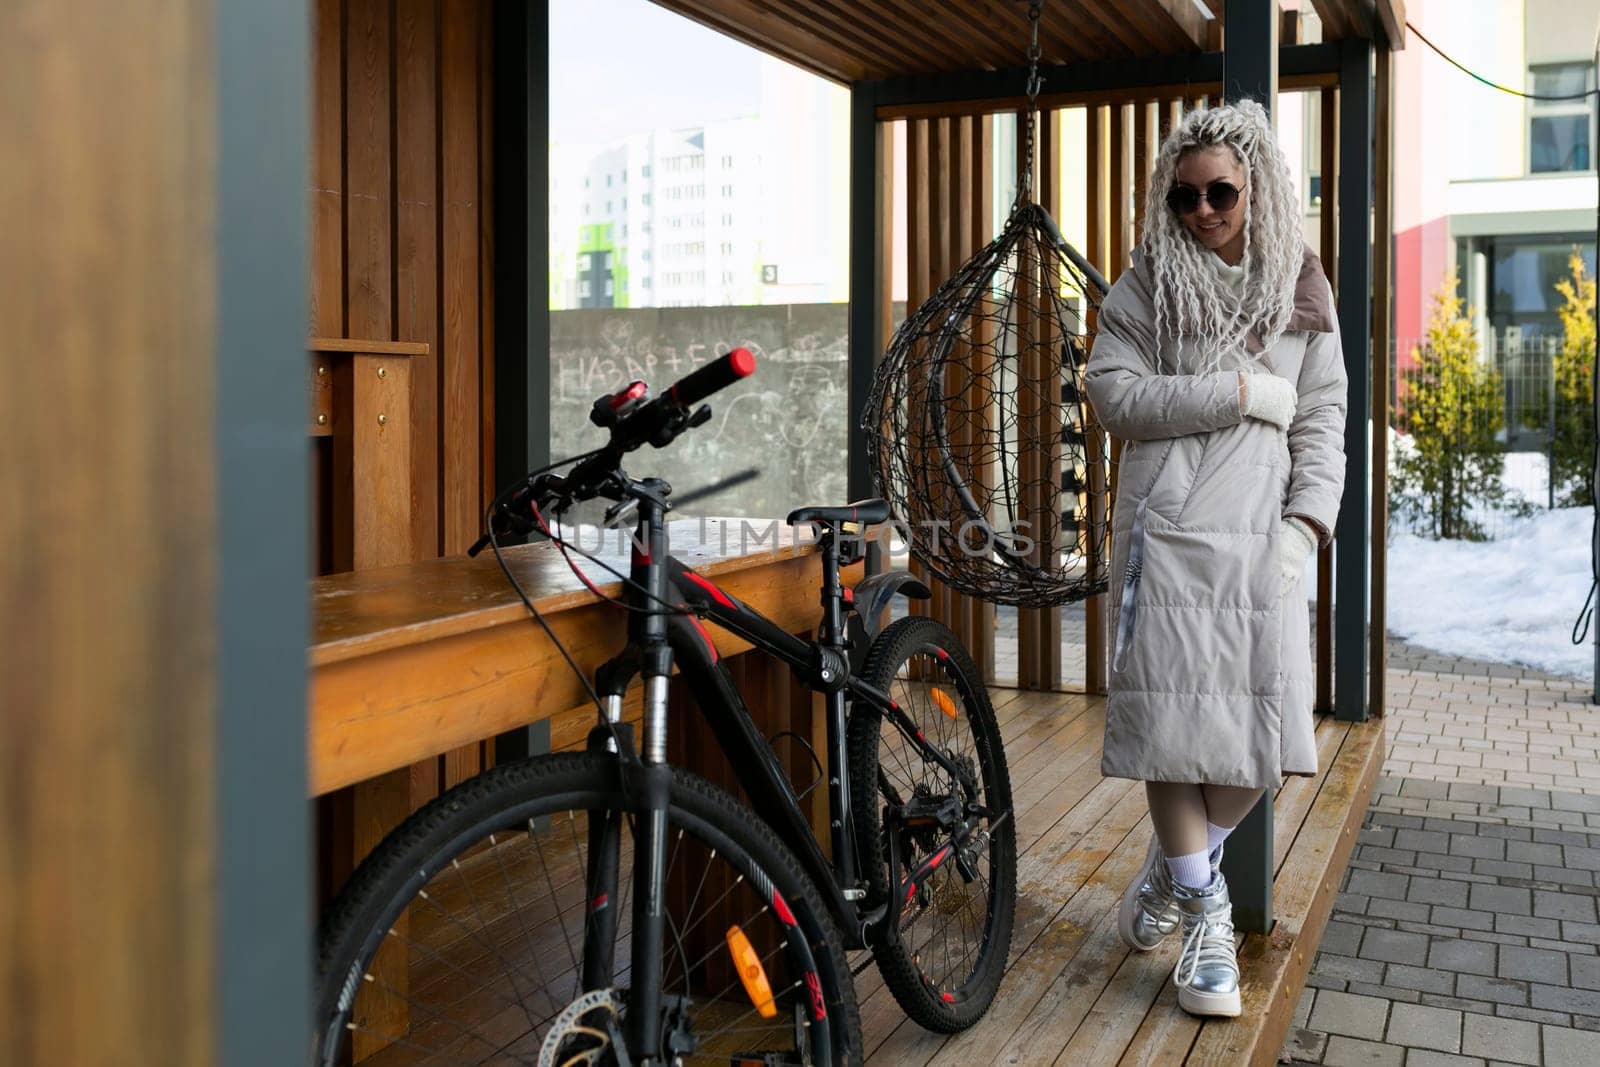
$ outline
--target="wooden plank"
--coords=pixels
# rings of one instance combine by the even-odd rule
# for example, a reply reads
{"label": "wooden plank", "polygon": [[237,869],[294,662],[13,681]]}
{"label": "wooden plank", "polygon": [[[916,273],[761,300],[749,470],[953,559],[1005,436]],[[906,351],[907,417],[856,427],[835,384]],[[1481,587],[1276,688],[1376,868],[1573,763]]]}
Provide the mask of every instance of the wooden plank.
{"label": "wooden plank", "polygon": [[345,188],[342,113],[344,99],[343,14],[342,0],[316,0],[312,33],[311,170],[312,201],[310,328],[311,333],[342,337],[345,332],[344,285],[344,200]]}
{"label": "wooden plank", "polygon": [[1133,221],[1131,242],[1133,247],[1137,246],[1143,235],[1145,215],[1153,157],[1153,101],[1142,100],[1132,105],[1131,111],[1132,129],[1132,203]]}
{"label": "wooden plank", "polygon": [[[924,263],[926,299],[931,299],[948,275],[952,221],[950,215],[950,189],[952,182],[950,116],[929,120],[927,177],[928,181],[927,257]],[[928,605],[930,615],[946,625],[953,623],[952,591],[941,579],[933,578],[930,585],[933,595]],[[940,519],[949,514],[948,501],[949,494],[941,491],[942,481],[929,486],[929,494]]]}
{"label": "wooden plank", "polygon": [[[1054,567],[1061,540],[1061,512],[1062,427],[1059,404],[1062,375],[1058,354],[1064,349],[1059,324],[1052,315],[1041,317],[1035,325],[1038,346],[1033,363],[1032,393],[1037,405],[1031,430],[1037,463],[1034,500],[1028,502],[1029,518],[1037,535],[1037,563],[1046,568]],[[1026,610],[1018,614],[1033,618],[1033,640],[1037,647],[1033,684],[1044,690],[1059,689],[1062,681],[1062,610],[1059,606]],[[1064,217],[1063,196],[1061,111],[1049,110],[1040,112],[1041,128],[1039,162],[1040,203],[1058,220]],[[1042,263],[1038,297],[1059,293],[1061,282],[1052,259],[1047,257]]]}
{"label": "wooden plank", "polygon": [[62,4],[21,0],[6,3],[0,41],[6,104],[0,111],[0,146],[9,162],[0,178],[5,234],[0,250],[0,316],[5,323],[0,534],[7,549],[0,576],[0,713],[5,723],[6,785],[0,792],[0,914],[4,914],[6,995],[0,1014],[0,1056],[16,1064],[206,1065],[222,1046],[216,776],[218,556],[214,419],[217,391],[218,78],[215,4]]}
{"label": "wooden plank", "polygon": [[[884,207],[877,229],[879,243],[877,276],[880,280],[878,299],[878,335],[886,345],[893,336],[894,288],[893,270],[896,244],[895,228],[900,221],[894,208],[896,202],[895,185],[899,171],[895,150],[895,123],[879,121],[876,126],[877,172],[880,184],[879,201]],[[882,353],[874,353],[874,359],[881,358]],[[908,304],[908,313],[915,307]]]}
{"label": "wooden plank", "polygon": [[[930,136],[930,119],[907,120],[907,233],[906,237],[907,291],[906,309],[908,317],[924,304],[931,293],[927,283],[930,275],[931,206],[929,142]],[[933,582],[931,576],[921,561],[911,557],[906,562],[910,573],[927,583]],[[931,602],[918,600],[908,604],[908,612],[919,615],[931,614]]]}
{"label": "wooden plank", "polygon": [[[1038,355],[1038,264],[1018,259],[1012,285],[1012,321],[1017,351],[1015,361],[1016,378],[1014,407],[1016,423],[1015,468],[1019,494],[1015,507],[1017,521],[1034,523],[1038,506],[1036,489],[1044,464],[1036,445],[1038,396],[1028,384],[1039,380]],[[1018,608],[1017,685],[1028,690],[1043,688],[1038,613],[1032,609]],[[1016,113],[1015,165],[1019,187],[1025,180],[1030,184],[1031,200],[1039,200],[1042,181],[1038,172],[1037,155],[1042,132],[1036,129],[1031,139],[1025,131],[1032,118],[1025,109]],[[1031,526],[1028,532],[1037,545],[1042,535],[1037,526]],[[1030,563],[1038,559],[1037,549]]]}
{"label": "wooden plank", "polygon": [[[347,161],[345,215],[347,331],[355,337],[394,340],[393,175],[391,171],[392,83],[391,7],[386,0],[345,0],[344,154]],[[335,567],[360,568],[403,562],[410,558],[409,413],[387,402],[388,367],[380,382],[375,361],[404,365],[406,357],[356,355],[342,361],[336,371],[337,404],[334,440],[335,504]],[[410,813],[410,771],[404,768],[355,786],[350,803],[354,864]],[[374,1016],[381,1032],[403,1032],[406,1024],[407,955],[395,945],[379,953],[372,967],[380,982],[401,992],[374,1005]],[[367,1034],[356,1034],[352,1055],[358,1062],[388,1044]],[[398,519],[404,522],[403,530],[389,524]],[[406,509],[396,507],[397,498],[405,499]],[[398,540],[405,554],[393,551]]]}
{"label": "wooden plank", "polygon": [[[995,192],[993,186],[993,120],[989,115],[973,116],[973,179],[970,188],[970,251],[975,254],[995,237],[991,211]],[[995,648],[996,610],[992,603],[978,598],[969,598],[969,632],[966,639],[969,652],[985,679],[993,679],[997,652]],[[988,440],[996,425],[994,400],[991,394],[975,398],[976,411],[971,431],[973,440]],[[990,382],[993,371],[992,353],[984,349],[980,362],[973,362],[973,373],[985,382]],[[974,325],[973,341],[980,346],[992,343],[992,323],[984,319]],[[981,484],[987,491],[992,485],[993,475],[986,470]],[[986,299],[981,306],[992,309],[992,302]]]}
{"label": "wooden plank", "polygon": [[1375,0],[1378,18],[1383,28],[1390,50],[1402,50],[1405,46],[1406,13],[1405,0]]}
{"label": "wooden plank", "polygon": [[439,228],[437,123],[438,74],[438,0],[397,0],[395,8],[396,278],[396,337],[422,347],[411,358],[412,387],[410,404],[412,485],[411,508],[413,558],[427,558],[440,554],[439,509],[439,447],[438,286]]}
{"label": "wooden plank", "polygon": [[[973,176],[971,115],[947,119],[949,127],[948,181],[945,189],[946,199],[942,222],[947,231],[944,263],[940,273],[945,280],[952,276],[969,257],[972,222],[971,188]],[[972,348],[969,337],[961,337],[952,345],[945,371],[945,408],[951,453],[958,465],[966,467],[972,441],[970,417],[966,413],[970,406]],[[961,643],[970,649],[972,634],[970,598],[954,590],[948,590],[947,622]],[[943,509],[950,519],[953,529],[959,529],[962,507],[952,491],[944,494]]]}
{"label": "wooden plank", "polygon": [[345,238],[348,260],[346,267],[347,330],[352,336],[388,340],[393,339],[392,289],[393,281],[391,212],[393,195],[390,133],[392,104],[390,31],[390,7],[386,0],[346,0],[345,143],[347,188]]}
{"label": "wooden plank", "polygon": [[[1108,262],[1106,249],[1107,217],[1106,160],[1108,109],[1093,105],[1088,109],[1086,136],[1087,258],[1103,270]],[[1099,570],[1110,551],[1108,515],[1111,489],[1106,480],[1107,435],[1096,419],[1092,405],[1083,404],[1090,504],[1088,512],[1092,568]],[[1085,642],[1086,648],[1085,691],[1096,695],[1106,692],[1108,669],[1108,648],[1106,636],[1108,596],[1100,593],[1085,600]],[[1090,345],[1098,325],[1098,310],[1089,310]]]}
{"label": "wooden plank", "polygon": [[1117,104],[1110,107],[1109,150],[1109,190],[1110,196],[1109,227],[1109,253],[1105,274],[1108,281],[1114,283],[1128,262],[1128,175],[1127,144],[1129,117],[1126,105]]}
{"label": "wooden plank", "polygon": [[478,72],[479,79],[478,135],[479,157],[479,274],[480,358],[481,372],[479,406],[480,415],[480,502],[486,507],[498,492],[497,478],[501,473],[508,478],[524,472],[520,470],[497,472],[495,462],[496,421],[495,416],[495,338],[494,235],[496,227],[493,200],[494,172],[493,54],[492,5],[479,4],[477,13],[479,30]]}
{"label": "wooden plank", "polygon": [[[1159,97],[1186,97],[1197,107],[1207,99],[1217,100],[1221,91],[1221,83],[1182,83],[1107,90],[1082,90],[1063,92],[1041,91],[1037,101],[1040,109],[1103,106],[1134,102]],[[942,115],[975,114],[1003,114],[1016,111],[1026,106],[1026,98],[1020,95],[985,99],[924,103],[888,104],[880,106],[875,112],[880,120],[936,117]],[[1324,87],[1337,82],[1337,74],[1300,74],[1280,78],[1280,90],[1285,91]]]}
{"label": "wooden plank", "polygon": [[352,405],[350,436],[357,482],[353,495],[353,566],[358,569],[406,563],[413,559],[410,514],[411,490],[410,364],[407,358],[360,355],[351,357]]}
{"label": "wooden plank", "polygon": [[825,0],[791,0],[785,10],[792,23],[813,35],[815,39],[834,49],[859,61],[865,66],[889,64],[898,69],[930,71],[950,68],[939,58],[937,49],[930,49],[922,35],[903,32],[873,33],[869,29],[874,12],[855,5],[848,12]]}
{"label": "wooden plank", "polygon": [[1348,15],[1344,0],[1310,0],[1322,24],[1322,40],[1338,40],[1350,35],[1353,29],[1348,21]]}
{"label": "wooden plank", "polygon": [[308,352],[331,354],[358,354],[402,356],[415,358],[429,356],[430,348],[426,342],[406,342],[378,339],[360,338],[311,337],[307,343]]}
{"label": "wooden plank", "polygon": [[661,5],[705,26],[768,52],[844,86],[874,76],[882,76],[883,72],[870,68],[853,55],[825,44],[778,13],[739,3],[735,0],[655,0]]}
{"label": "wooden plank", "polygon": [[332,422],[334,410],[332,385],[333,377],[330,361],[312,354],[307,366],[308,420],[308,434],[314,437],[325,437],[332,434]]}
{"label": "wooden plank", "polygon": [[480,494],[480,350],[477,73],[478,50],[477,5],[467,0],[441,0],[440,87],[440,160],[442,239],[440,265],[442,281],[440,348],[442,392],[439,413],[443,435],[441,448],[443,479],[441,490],[443,548],[446,555],[460,554],[477,538],[481,521]]}
{"label": "wooden plank", "polygon": [[1207,46],[1208,21],[1196,8],[1192,0],[1154,0],[1155,5],[1173,24],[1181,35],[1182,42],[1189,50],[1198,51],[1205,50]]}

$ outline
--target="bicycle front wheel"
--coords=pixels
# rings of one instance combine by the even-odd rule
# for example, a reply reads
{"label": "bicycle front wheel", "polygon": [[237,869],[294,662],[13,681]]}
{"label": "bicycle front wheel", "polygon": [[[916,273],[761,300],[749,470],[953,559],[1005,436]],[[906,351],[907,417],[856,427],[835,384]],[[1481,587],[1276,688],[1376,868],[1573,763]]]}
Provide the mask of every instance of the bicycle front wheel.
{"label": "bicycle front wheel", "polygon": [[651,1062],[847,1065],[859,1058],[860,1032],[854,991],[837,928],[795,860],[767,826],[730,796],[686,772],[673,769],[667,825],[667,911],[661,973],[644,977],[630,970],[633,839],[616,756],[589,753],[548,756],[496,767],[431,802],[390,835],[360,867],[323,921],[312,1063],[325,1067],[354,1061],[368,1067],[459,1064],[527,1065],[615,1063],[634,985],[648,978],[660,991],[661,1047],[645,1053]]}

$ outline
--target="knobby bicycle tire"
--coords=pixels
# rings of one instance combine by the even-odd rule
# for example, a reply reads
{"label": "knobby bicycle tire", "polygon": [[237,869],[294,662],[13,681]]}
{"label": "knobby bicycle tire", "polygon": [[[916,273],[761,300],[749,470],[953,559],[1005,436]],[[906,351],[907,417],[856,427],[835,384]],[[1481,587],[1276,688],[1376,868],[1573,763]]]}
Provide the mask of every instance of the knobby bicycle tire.
{"label": "knobby bicycle tire", "polygon": [[[488,839],[490,834],[514,831],[560,812],[622,811],[623,801],[617,757],[599,753],[575,753],[544,756],[498,766],[465,782],[426,805],[390,834],[358,868],[325,916],[320,927],[312,1062],[321,1067],[339,1062],[356,993],[381,944],[430,879]],[[767,825],[727,793],[682,769],[673,768],[669,794],[668,835],[687,833],[722,856],[781,922],[790,923],[776,952],[809,952],[826,1012],[807,1024],[811,1035],[826,1027],[826,1047],[812,1050],[817,1064],[852,1065],[861,1060],[860,1022],[851,974],[836,925],[791,853]],[[815,1012],[816,988],[794,994]],[[462,1056],[437,1062],[481,1062]],[[627,896],[619,905],[619,919],[626,917]],[[705,1054],[726,1063],[727,1055]]]}
{"label": "knobby bicycle tire", "polygon": [[[983,805],[996,815],[986,851],[988,877],[970,883],[948,862],[932,874],[934,889],[904,903],[899,925],[880,924],[872,934],[873,953],[886,985],[908,1016],[926,1029],[953,1034],[975,1024],[995,998],[1007,961],[1015,912],[1016,844],[1010,785],[999,728],[982,676],[955,634],[938,621],[918,615],[896,620],[875,639],[863,664],[862,677],[897,700],[933,743],[948,753],[971,760]],[[871,903],[885,901],[889,892],[885,825],[886,788],[907,800],[905,783],[919,776],[931,795],[954,789],[943,770],[929,760],[912,765],[898,730],[869,704],[855,704],[847,731],[853,817]],[[954,917],[962,934],[971,935],[973,965],[963,970],[963,958],[950,959],[949,929],[944,929],[943,961],[930,933],[919,945],[915,928],[927,915]],[[899,874],[906,876],[908,863],[925,858],[944,842],[925,839],[905,845]],[[938,708],[925,723],[917,713],[934,705],[918,699],[939,687],[956,713]],[[971,906],[972,885],[987,883],[981,918]]]}

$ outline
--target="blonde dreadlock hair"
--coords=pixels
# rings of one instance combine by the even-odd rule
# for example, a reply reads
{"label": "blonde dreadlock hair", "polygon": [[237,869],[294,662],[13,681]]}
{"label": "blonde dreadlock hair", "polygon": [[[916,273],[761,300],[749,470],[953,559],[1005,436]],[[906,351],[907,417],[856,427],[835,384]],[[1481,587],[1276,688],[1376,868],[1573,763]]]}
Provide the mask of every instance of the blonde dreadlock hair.
{"label": "blonde dreadlock hair", "polygon": [[[1197,344],[1204,371],[1218,370],[1224,353],[1237,352],[1248,361],[1247,337],[1254,329],[1265,351],[1283,335],[1293,310],[1294,287],[1301,268],[1304,243],[1296,188],[1263,106],[1247,98],[1234,103],[1188,111],[1160,147],[1148,187],[1141,245],[1152,281],[1158,337],[1190,336]],[[1245,173],[1244,256],[1245,283],[1239,294],[1223,281],[1220,258],[1193,236],[1164,201],[1173,186],[1179,157],[1188,150],[1227,145],[1241,164]]]}

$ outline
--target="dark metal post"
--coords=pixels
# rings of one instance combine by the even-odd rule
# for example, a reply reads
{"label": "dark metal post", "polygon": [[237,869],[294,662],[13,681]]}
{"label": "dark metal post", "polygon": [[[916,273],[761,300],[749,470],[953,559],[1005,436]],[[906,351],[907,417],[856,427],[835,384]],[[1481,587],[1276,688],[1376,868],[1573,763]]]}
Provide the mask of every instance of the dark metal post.
{"label": "dark metal post", "polygon": [[[1223,61],[1224,100],[1232,101],[1248,97],[1257,101],[1272,115],[1276,106],[1279,15],[1277,0],[1230,0],[1226,7]],[[1228,883],[1236,926],[1244,932],[1266,933],[1272,928],[1273,840],[1273,794],[1269,789],[1230,835],[1224,854],[1223,871]]]}
{"label": "dark metal post", "polygon": [[[1593,640],[1594,661],[1593,666],[1591,704],[1600,705],[1600,618],[1591,615],[1591,623],[1594,627]],[[1594,417],[1594,433],[1600,437],[1600,343],[1595,354],[1595,370],[1591,372],[1591,377]],[[1600,441],[1593,450],[1595,464],[1591,479],[1592,496],[1591,506],[1600,514]],[[1597,165],[1597,228],[1596,267],[1600,271],[1600,165]],[[1594,523],[1591,560],[1600,560],[1600,523]],[[1597,27],[1594,51],[1597,85],[1600,85],[1600,26]],[[1596,321],[1600,323],[1600,287],[1597,287],[1595,314]],[[1552,460],[1548,468],[1548,480],[1553,485],[1554,471],[1552,442]],[[1591,594],[1598,592],[1591,585]],[[1552,382],[1555,375],[1552,368]]]}
{"label": "dark metal post", "polygon": [[1232,101],[1248,97],[1260,101],[1269,112],[1274,112],[1277,92],[1280,15],[1277,0],[1229,0],[1225,8],[1223,64],[1223,94],[1225,100]]}
{"label": "dark metal post", "polygon": [[879,249],[883,213],[889,207],[879,203],[881,185],[877,171],[877,129],[873,85],[859,82],[851,89],[849,234],[850,246],[848,383],[849,452],[848,465],[848,494],[853,500],[872,493],[872,480],[867,457],[857,432],[865,407],[866,396],[871,387],[874,369],[885,343],[877,316],[882,277]]}
{"label": "dark metal post", "polygon": [[[494,4],[493,113],[495,284],[495,413],[494,470],[496,486],[502,489],[525,473],[550,461],[550,355],[549,346],[548,99],[549,95],[548,0],[499,0]],[[496,737],[496,761],[501,762],[549,752],[549,724],[541,722]]]}
{"label": "dark metal post", "polygon": [[[856,500],[873,494],[873,480],[859,430],[877,362],[885,346],[879,315],[879,301],[887,265],[881,261],[881,236],[887,213],[893,206],[882,203],[882,184],[878,170],[878,130],[874,84],[858,83],[851,88],[849,236],[850,250],[847,428],[847,483],[849,499]],[[882,554],[875,540],[869,542],[868,571],[882,570]]]}
{"label": "dark metal post", "polygon": [[306,779],[307,518],[308,504],[304,383],[293,355],[306,347],[309,27],[303,5],[258,4],[253,0],[222,0],[215,6],[217,151],[216,230],[216,365],[214,420],[216,479],[216,648],[215,829],[217,966],[214,1062],[230,1067],[301,1062],[310,1028],[312,956],[310,811]]}
{"label": "dark metal post", "polygon": [[1371,383],[1371,255],[1370,222],[1373,205],[1373,44],[1367,40],[1349,39],[1341,43],[1338,203],[1339,219],[1339,324],[1348,379],[1345,488],[1335,531],[1334,678],[1335,713],[1338,720],[1359,722],[1368,720],[1368,679],[1369,561],[1371,440],[1369,434]]}

